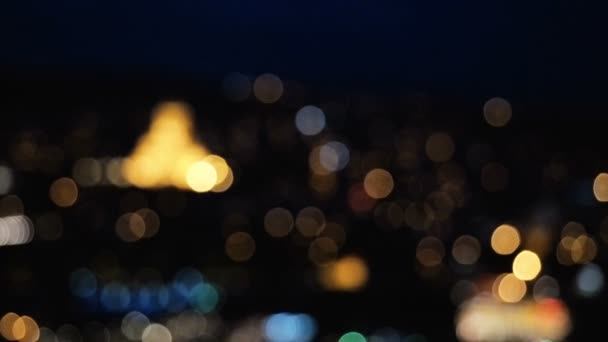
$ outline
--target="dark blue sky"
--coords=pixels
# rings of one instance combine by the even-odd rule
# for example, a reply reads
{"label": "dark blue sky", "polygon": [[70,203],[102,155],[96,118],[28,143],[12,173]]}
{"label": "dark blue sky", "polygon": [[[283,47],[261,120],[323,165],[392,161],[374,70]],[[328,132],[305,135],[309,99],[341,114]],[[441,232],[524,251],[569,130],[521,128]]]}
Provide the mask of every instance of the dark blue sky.
{"label": "dark blue sky", "polygon": [[200,1],[124,1],[113,4],[88,0],[15,2],[3,12],[0,59],[3,65],[38,66],[49,70],[60,69],[92,70],[105,68],[121,72],[162,70],[171,73],[218,75],[230,71],[241,71],[254,73],[270,71],[288,77],[311,81],[332,82],[362,82],[399,84],[405,87],[430,87],[497,92],[519,92],[529,94],[565,94],[593,92],[604,78],[607,58],[603,8],[590,8],[579,1],[545,0],[520,2],[506,1],[348,1],[299,2],[291,1]]}

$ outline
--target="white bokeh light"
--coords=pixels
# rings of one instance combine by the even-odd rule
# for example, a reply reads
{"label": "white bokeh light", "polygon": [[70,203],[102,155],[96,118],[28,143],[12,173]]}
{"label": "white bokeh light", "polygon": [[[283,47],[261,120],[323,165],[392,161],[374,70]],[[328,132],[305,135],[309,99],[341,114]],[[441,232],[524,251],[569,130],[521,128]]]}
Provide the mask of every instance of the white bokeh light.
{"label": "white bokeh light", "polygon": [[309,105],[301,108],[297,113],[295,119],[295,123],[297,128],[299,132],[305,135],[310,136],[317,135],[324,129],[326,124],[325,115],[321,109],[315,106]]}

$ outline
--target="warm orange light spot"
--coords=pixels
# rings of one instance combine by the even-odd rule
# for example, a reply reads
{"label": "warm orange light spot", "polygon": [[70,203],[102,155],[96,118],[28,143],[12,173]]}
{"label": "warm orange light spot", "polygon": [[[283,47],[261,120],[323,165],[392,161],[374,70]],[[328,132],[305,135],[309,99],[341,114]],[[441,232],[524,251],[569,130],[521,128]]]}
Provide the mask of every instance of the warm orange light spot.
{"label": "warm orange light spot", "polygon": [[370,170],[365,177],[364,182],[364,187],[365,191],[371,198],[378,199],[385,198],[392,192],[394,185],[393,177],[389,172],[383,169],[377,169]]}
{"label": "warm orange light spot", "polygon": [[51,185],[49,191],[49,195],[51,199],[57,206],[62,207],[68,207],[73,205],[76,201],[78,197],[78,188],[75,182],[70,178],[65,177],[55,180]]}
{"label": "warm orange light spot", "polygon": [[38,325],[35,320],[28,316],[22,316],[21,319],[25,328],[25,332],[24,336],[19,339],[19,342],[35,342],[39,340],[40,336],[40,330]]}
{"label": "warm orange light spot", "polygon": [[0,321],[0,332],[5,339],[10,340],[17,340],[17,339],[13,333],[13,327],[18,319],[20,319],[20,317],[16,314],[12,312],[8,312],[10,313],[5,314]]}
{"label": "warm orange light spot", "polygon": [[499,254],[504,255],[508,255],[513,253],[519,246],[521,241],[519,231],[513,226],[504,224],[497,227],[494,231],[491,238],[491,245],[494,251]]}
{"label": "warm orange light spot", "polygon": [[593,184],[593,191],[595,196],[598,201],[603,202],[607,202],[608,200],[608,173],[601,173],[596,176],[596,177]]}
{"label": "warm orange light spot", "polygon": [[506,274],[500,281],[498,288],[498,294],[499,298],[505,302],[510,303],[515,303],[521,301],[526,294],[527,288],[525,282],[519,279],[513,274]]}
{"label": "warm orange light spot", "polygon": [[349,256],[340,259],[326,266],[320,268],[320,279],[321,283],[325,288],[333,290],[350,291],[356,291],[362,288],[367,283],[368,277],[368,269],[364,260],[356,256]]}

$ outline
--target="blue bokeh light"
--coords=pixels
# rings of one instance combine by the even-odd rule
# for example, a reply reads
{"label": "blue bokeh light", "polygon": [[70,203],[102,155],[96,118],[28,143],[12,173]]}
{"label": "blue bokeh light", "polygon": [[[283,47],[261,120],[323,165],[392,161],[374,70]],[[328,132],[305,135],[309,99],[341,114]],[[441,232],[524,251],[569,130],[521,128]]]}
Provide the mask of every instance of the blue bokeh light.
{"label": "blue bokeh light", "polygon": [[119,282],[111,282],[104,286],[101,292],[100,300],[103,306],[107,311],[112,312],[122,312],[126,311],[129,307],[131,300],[131,295],[129,289],[123,284]]}
{"label": "blue bokeh light", "polygon": [[317,328],[316,323],[312,317],[306,314],[278,313],[270,316],[266,321],[264,325],[264,333],[270,342],[307,342],[312,340],[316,334]]}

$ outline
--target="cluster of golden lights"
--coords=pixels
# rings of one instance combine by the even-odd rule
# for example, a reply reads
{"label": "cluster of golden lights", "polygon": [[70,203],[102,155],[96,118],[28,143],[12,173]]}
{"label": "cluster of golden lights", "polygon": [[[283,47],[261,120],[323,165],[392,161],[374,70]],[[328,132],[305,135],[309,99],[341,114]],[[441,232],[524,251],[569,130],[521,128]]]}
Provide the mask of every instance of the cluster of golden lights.
{"label": "cluster of golden lights", "polygon": [[232,169],[222,157],[212,154],[201,144],[195,138],[191,111],[185,104],[176,102],[167,102],[159,105],[155,111],[148,131],[140,139],[132,154],[125,159],[122,165],[123,175],[130,184],[142,188],[153,188],[174,187],[184,190],[190,190],[196,192],[224,192],[232,185],[233,179]]}

